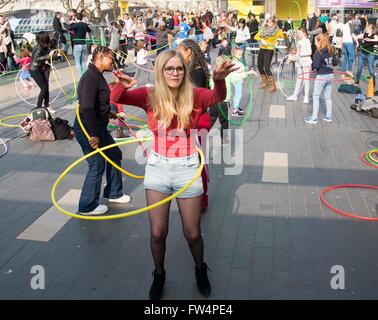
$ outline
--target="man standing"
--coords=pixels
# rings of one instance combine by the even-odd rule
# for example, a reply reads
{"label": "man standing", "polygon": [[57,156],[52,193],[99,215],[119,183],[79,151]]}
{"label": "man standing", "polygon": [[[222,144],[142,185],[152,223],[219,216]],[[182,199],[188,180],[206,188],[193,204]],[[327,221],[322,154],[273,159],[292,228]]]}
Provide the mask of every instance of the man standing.
{"label": "man standing", "polygon": [[163,51],[168,49],[168,34],[174,35],[178,32],[178,28],[177,30],[170,30],[166,28],[166,24],[162,21],[159,22],[159,28],[151,27],[146,28],[146,30],[150,30],[154,32],[155,32],[156,42],[157,52],[157,56]]}
{"label": "man standing", "polygon": [[80,78],[82,76],[86,68],[84,61],[84,56],[86,45],[86,34],[92,32],[87,23],[82,22],[83,16],[81,13],[77,13],[76,16],[77,23],[72,24],[68,26],[68,30],[72,30],[75,32],[75,36],[73,40],[75,44],[73,53],[76,67],[79,73]]}
{"label": "man standing", "polygon": [[[61,20],[62,16],[61,12],[56,12],[53,20],[54,38],[59,49],[63,48],[63,52],[67,55],[67,41],[65,35],[67,31],[62,27]],[[64,57],[61,57],[62,61],[64,61]]]}
{"label": "man standing", "polygon": [[308,30],[310,32],[314,30],[315,30],[316,25],[317,17],[314,11],[309,19],[309,23]]}

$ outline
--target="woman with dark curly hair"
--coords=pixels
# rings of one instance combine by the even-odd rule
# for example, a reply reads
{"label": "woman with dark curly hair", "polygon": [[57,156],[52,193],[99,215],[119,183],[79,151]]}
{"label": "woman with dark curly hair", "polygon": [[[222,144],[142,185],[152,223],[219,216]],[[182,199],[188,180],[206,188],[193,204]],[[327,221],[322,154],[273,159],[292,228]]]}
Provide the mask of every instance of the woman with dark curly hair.
{"label": "woman with dark curly hair", "polygon": [[[185,39],[178,45],[178,50],[183,57],[184,61],[187,65],[192,82],[195,87],[210,89],[210,74],[204,55],[199,45],[193,40],[189,39]],[[218,106],[216,105],[210,107],[210,112],[205,111],[200,118],[197,128],[198,130],[205,129],[209,131],[215,122],[219,118],[221,125],[221,133],[222,143],[227,140],[223,136],[223,129],[228,129],[228,121],[223,117],[219,117],[218,111]],[[202,172],[202,178],[204,191],[202,197],[202,211],[206,211],[208,204],[207,188],[208,178],[208,172],[204,169]],[[228,108],[226,108],[221,103],[223,111],[227,118]],[[199,141],[205,150],[205,141]]]}

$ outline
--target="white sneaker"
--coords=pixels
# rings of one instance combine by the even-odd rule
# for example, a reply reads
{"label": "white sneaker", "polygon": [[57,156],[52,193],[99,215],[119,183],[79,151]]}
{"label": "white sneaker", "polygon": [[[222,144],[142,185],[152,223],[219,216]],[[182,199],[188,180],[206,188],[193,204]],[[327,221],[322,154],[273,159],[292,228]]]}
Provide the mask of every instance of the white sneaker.
{"label": "white sneaker", "polygon": [[309,99],[308,98],[304,98],[303,103],[304,104],[308,104],[309,103]]}
{"label": "white sneaker", "polygon": [[79,212],[80,215],[88,216],[99,215],[106,213],[109,209],[108,206],[99,204],[93,211],[87,212]]}
{"label": "white sneaker", "polygon": [[297,101],[297,96],[293,95],[288,97],[285,99],[288,101]]}
{"label": "white sneaker", "polygon": [[56,111],[50,107],[48,107],[47,109],[50,113],[54,114],[52,113],[56,113]]}
{"label": "white sneaker", "polygon": [[108,202],[113,203],[117,203],[124,204],[130,202],[131,200],[130,196],[124,194],[124,195],[118,198],[114,199],[108,199]]}

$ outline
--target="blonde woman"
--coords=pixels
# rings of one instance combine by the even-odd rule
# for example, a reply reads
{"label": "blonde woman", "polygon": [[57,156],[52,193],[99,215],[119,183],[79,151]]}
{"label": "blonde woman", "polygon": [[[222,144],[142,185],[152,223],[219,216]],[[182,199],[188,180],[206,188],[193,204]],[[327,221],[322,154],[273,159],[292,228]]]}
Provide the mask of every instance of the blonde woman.
{"label": "blonde woman", "polygon": [[[148,124],[154,135],[154,143],[147,162],[144,183],[148,205],[158,202],[185,186],[194,177],[199,167],[199,157],[196,151],[196,137],[191,130],[196,129],[201,115],[207,108],[225,99],[226,95],[225,77],[236,69],[232,63],[227,62],[213,72],[215,86],[213,90],[202,88],[193,88],[187,68],[181,55],[175,51],[169,50],[160,54],[155,63],[155,87],[151,88],[142,87],[132,90],[128,90],[137,82],[124,74],[122,70],[118,70],[114,73],[117,83],[111,94],[112,101],[126,105],[133,105],[144,109],[148,116]],[[195,262],[195,272],[198,289],[203,296],[210,296],[211,288],[207,275],[207,266],[204,262],[203,243],[200,226],[201,214],[201,197],[203,189],[200,177],[194,184],[177,198],[178,205],[182,221],[183,231]],[[162,297],[165,282],[165,272],[164,265],[170,206],[170,202],[149,211],[150,229],[150,245],[155,266],[153,282],[149,293],[150,299],[156,300]]]}

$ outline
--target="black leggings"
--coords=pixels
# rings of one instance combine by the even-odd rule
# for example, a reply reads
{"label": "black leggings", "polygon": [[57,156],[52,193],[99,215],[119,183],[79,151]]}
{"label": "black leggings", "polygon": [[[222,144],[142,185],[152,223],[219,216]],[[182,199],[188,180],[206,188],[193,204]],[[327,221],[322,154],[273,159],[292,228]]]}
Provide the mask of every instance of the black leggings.
{"label": "black leggings", "polygon": [[39,96],[38,95],[37,107],[39,108],[43,107],[42,106],[43,101],[44,103],[45,108],[49,107],[49,71],[44,72],[40,71],[34,71],[30,70],[30,73],[32,77],[35,81],[41,90]]}
{"label": "black leggings", "polygon": [[[216,105],[217,106],[212,106],[209,111],[211,120],[211,124],[210,128],[212,128],[218,117],[221,125],[221,138],[223,138],[224,134],[223,130],[227,130],[229,128],[228,117],[228,110],[229,106],[228,102],[219,102],[220,106]],[[219,106],[223,112],[223,115],[222,113],[219,109]],[[226,135],[227,137],[227,132]]]}
{"label": "black leggings", "polygon": [[7,68],[7,57],[5,53],[0,53],[0,64],[1,62],[0,68],[0,72],[5,71]]}
{"label": "black leggings", "polygon": [[274,52],[274,50],[265,49],[261,49],[260,47],[260,50],[258,54],[258,59],[257,64],[258,62],[258,68],[261,75],[265,75],[270,76],[272,75],[271,68],[271,64]]}

